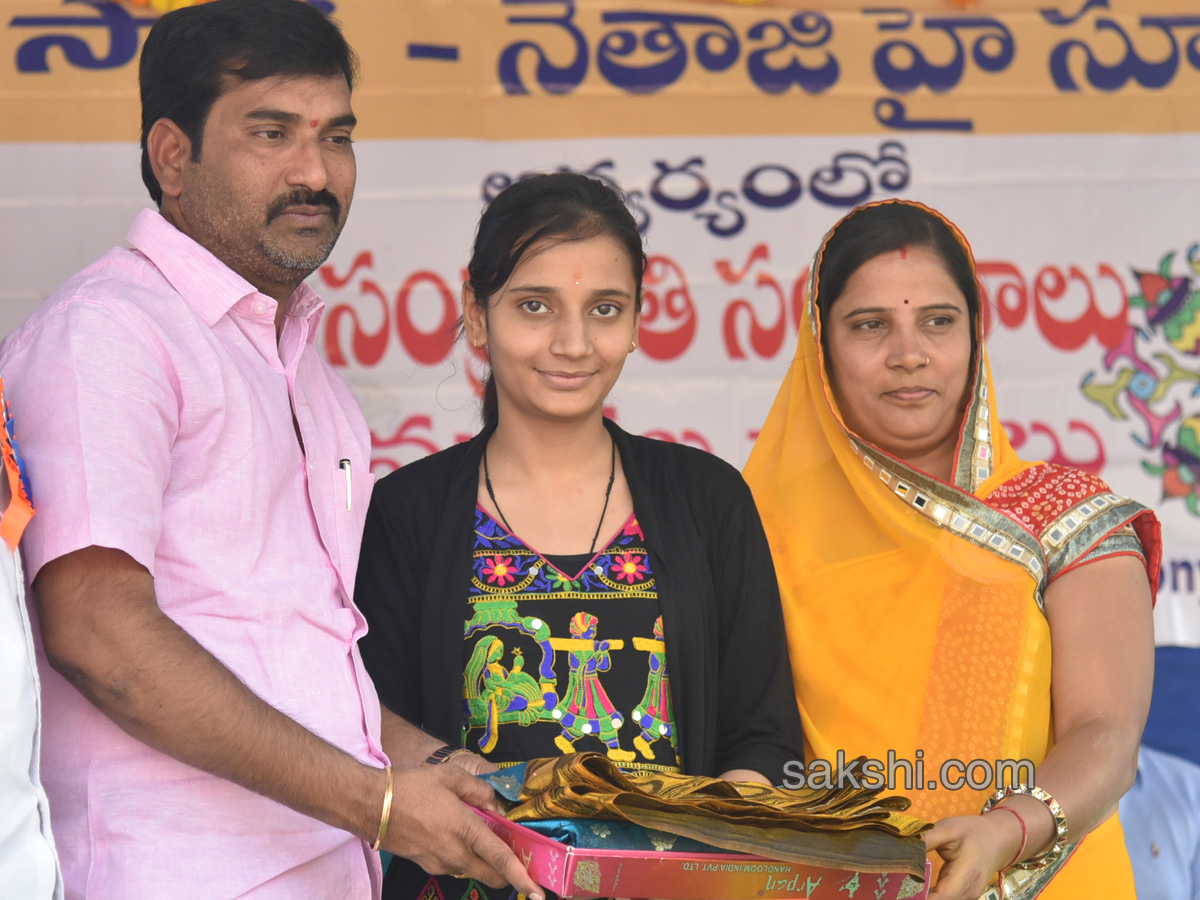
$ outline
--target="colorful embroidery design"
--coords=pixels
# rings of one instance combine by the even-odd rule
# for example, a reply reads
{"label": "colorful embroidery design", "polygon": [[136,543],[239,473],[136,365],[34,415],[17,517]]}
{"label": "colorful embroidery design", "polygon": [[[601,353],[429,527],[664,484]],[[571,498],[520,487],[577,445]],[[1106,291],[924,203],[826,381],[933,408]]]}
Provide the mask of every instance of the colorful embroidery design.
{"label": "colorful embroidery design", "polygon": [[661,738],[671,739],[674,735],[672,705],[665,656],[665,644],[663,637],[662,616],[655,619],[653,631],[654,639],[634,638],[633,644],[635,649],[649,652],[649,670],[645,692],[641,701],[633,711],[630,718],[641,727],[641,733],[633,738],[634,747],[647,759],[654,759],[654,751],[649,746]]}
{"label": "colorful embroidery design", "polygon": [[585,735],[595,735],[606,744],[609,757],[619,762],[629,762],[635,758],[634,753],[621,748],[616,733],[625,720],[615,708],[599,679],[599,673],[609,670],[611,663],[609,651],[616,641],[597,640],[598,618],[588,613],[580,611],[572,617],[570,625],[571,642],[562,647],[569,650],[570,672],[566,691],[561,701],[550,715],[563,726],[561,734],[555,738],[555,744],[564,753],[575,753],[574,742]]}
{"label": "colorful embroidery design", "polygon": [[[468,618],[465,624],[464,743],[502,763],[586,749],[603,751],[616,762],[636,768],[678,771],[678,756],[662,623],[648,550],[636,517],[631,517],[607,545],[576,572],[563,572],[477,507]],[[629,736],[628,721],[637,724],[639,731]]]}
{"label": "colorful embroidery design", "polygon": [[498,889],[487,888],[472,879],[454,879],[448,876],[431,876],[418,896],[418,900],[525,900],[524,896],[510,886]]}
{"label": "colorful embroidery design", "polygon": [[480,750],[486,754],[494,749],[500,724],[511,722],[527,725],[537,720],[545,705],[545,698],[535,680],[523,671],[524,659],[519,650],[513,650],[513,666],[507,670],[500,662],[505,650],[504,643],[494,636],[485,636],[476,645],[468,664],[464,684],[464,696],[471,721],[483,721],[483,732],[478,742]]}

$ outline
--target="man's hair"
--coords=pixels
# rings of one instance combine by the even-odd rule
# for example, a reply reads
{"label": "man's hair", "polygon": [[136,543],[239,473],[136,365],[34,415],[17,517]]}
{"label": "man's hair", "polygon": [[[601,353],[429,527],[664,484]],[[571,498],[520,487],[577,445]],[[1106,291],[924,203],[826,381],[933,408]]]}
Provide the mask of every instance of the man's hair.
{"label": "man's hair", "polygon": [[342,75],[353,90],[357,72],[357,59],[336,25],[310,4],[301,0],[218,0],[175,10],[161,17],[150,30],[140,57],[139,78],[142,109],[142,177],[154,202],[161,205],[162,191],[150,163],[146,139],[155,122],[164,118],[174,121],[192,142],[192,160],[200,160],[203,129],[211,107],[233,80],[252,81],[274,76]]}

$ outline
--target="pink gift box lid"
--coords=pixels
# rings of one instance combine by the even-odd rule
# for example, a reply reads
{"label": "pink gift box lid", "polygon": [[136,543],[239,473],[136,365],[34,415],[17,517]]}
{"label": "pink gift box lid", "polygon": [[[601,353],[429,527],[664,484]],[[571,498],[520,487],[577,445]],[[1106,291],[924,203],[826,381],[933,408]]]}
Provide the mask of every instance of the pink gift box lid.
{"label": "pink gift box lid", "polygon": [[799,900],[924,900],[930,875],[927,861],[925,883],[903,873],[872,873],[813,866],[735,853],[691,853],[588,849],[568,846],[489,811],[478,811],[492,830],[516,852],[534,880],[566,900],[611,897],[657,898],[661,900]]}

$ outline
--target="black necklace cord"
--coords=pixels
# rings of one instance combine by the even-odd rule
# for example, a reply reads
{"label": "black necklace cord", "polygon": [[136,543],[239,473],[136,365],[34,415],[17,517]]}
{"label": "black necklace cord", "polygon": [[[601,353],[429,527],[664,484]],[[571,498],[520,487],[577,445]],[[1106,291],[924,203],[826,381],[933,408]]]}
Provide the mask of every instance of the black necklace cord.
{"label": "black necklace cord", "polygon": [[485,483],[487,492],[496,510],[509,533],[514,534],[512,527],[509,524],[500,507],[496,498],[490,478],[490,472],[488,466],[488,444],[485,444],[483,455],[483,461],[485,473]]}
{"label": "black necklace cord", "polygon": [[610,500],[611,494],[615,479],[615,462],[616,456],[615,441],[610,434],[611,448],[610,473],[606,489],[604,503],[599,521],[589,549],[589,555],[594,554],[596,542],[598,539],[604,520]]}
{"label": "black necklace cord", "polygon": [[[616,454],[615,441],[610,434],[611,448],[610,473],[606,489],[603,508],[592,540],[588,551],[589,555],[594,555],[596,545],[608,508],[615,479],[615,468]],[[488,447],[486,443],[483,452],[483,462],[485,478],[485,484],[488,495],[509,534],[516,535],[508,522],[496,498],[490,477],[488,462]]]}

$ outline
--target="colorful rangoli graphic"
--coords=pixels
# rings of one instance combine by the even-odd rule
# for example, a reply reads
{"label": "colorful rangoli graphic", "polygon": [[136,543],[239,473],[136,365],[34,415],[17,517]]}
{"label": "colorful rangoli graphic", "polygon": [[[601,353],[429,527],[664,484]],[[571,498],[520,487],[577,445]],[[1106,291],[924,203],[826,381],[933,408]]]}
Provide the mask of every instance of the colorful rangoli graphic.
{"label": "colorful rangoli graphic", "polygon": [[[1141,466],[1162,482],[1163,499],[1181,499],[1190,513],[1200,518],[1200,287],[1200,245],[1192,244],[1187,251],[1187,272],[1174,274],[1176,253],[1172,250],[1161,259],[1157,271],[1132,270],[1140,292],[1129,298],[1130,324],[1122,342],[1104,355],[1102,372],[1089,372],[1083,379],[1081,390],[1092,401],[1105,408],[1112,420],[1137,422],[1138,428],[1130,437],[1148,453]],[[1134,324],[1134,320],[1144,317],[1144,324]]]}

